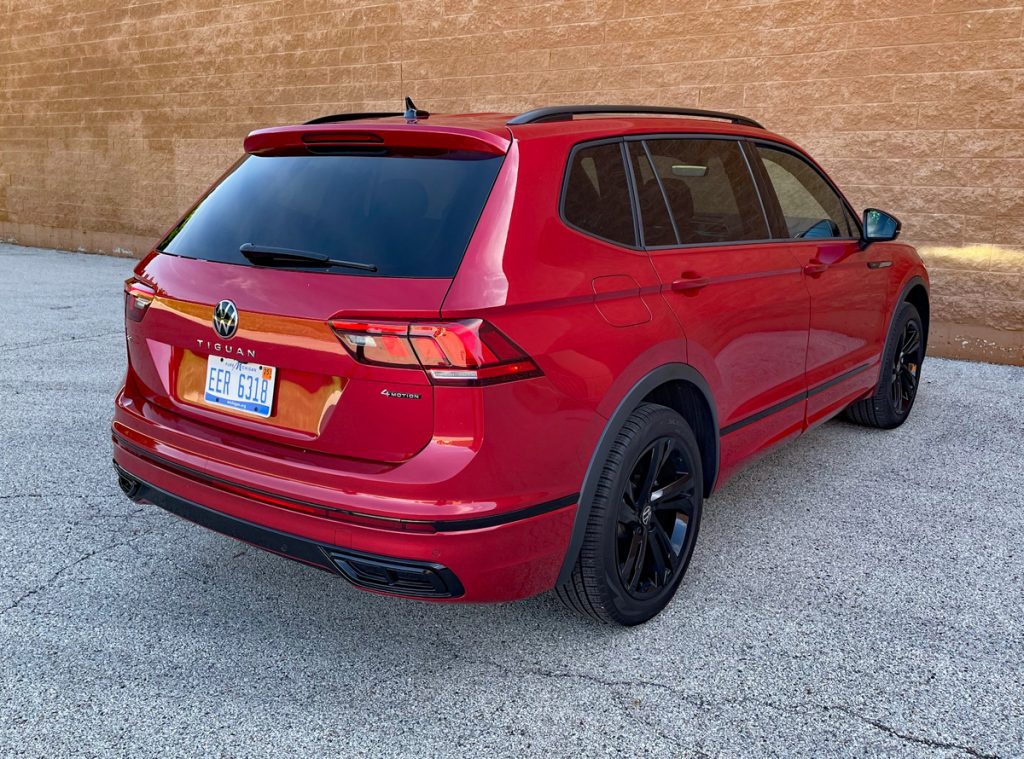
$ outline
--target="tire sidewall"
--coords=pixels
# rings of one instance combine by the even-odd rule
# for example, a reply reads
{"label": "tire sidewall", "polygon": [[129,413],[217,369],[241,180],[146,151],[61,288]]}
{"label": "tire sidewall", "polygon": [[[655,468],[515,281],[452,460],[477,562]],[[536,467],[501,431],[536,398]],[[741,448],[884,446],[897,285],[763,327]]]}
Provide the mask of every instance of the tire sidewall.
{"label": "tire sidewall", "polygon": [[[672,598],[685,575],[695,547],[702,513],[703,483],[700,453],[694,434],[684,419],[669,408],[665,408],[663,413],[659,412],[643,430],[642,434],[631,437],[623,449],[621,462],[608,481],[609,488],[605,497],[612,501],[604,511],[600,537],[603,560],[602,575],[611,605],[624,624],[631,625],[646,621],[663,609]],[[616,551],[616,534],[618,519],[618,499],[635,464],[650,443],[664,435],[678,439],[689,456],[695,480],[696,499],[689,552],[683,559],[682,567],[672,582],[657,594],[647,599],[636,599],[627,592],[619,575]]]}
{"label": "tire sidewall", "polygon": [[880,372],[880,380],[876,395],[876,403],[883,403],[886,416],[891,423],[900,424],[908,418],[916,401],[917,389],[903,413],[897,411],[892,400],[890,390],[892,367],[899,344],[907,324],[913,321],[918,328],[922,345],[918,374],[919,380],[924,357],[924,333],[921,318],[913,304],[904,302],[896,312],[887,339]]}

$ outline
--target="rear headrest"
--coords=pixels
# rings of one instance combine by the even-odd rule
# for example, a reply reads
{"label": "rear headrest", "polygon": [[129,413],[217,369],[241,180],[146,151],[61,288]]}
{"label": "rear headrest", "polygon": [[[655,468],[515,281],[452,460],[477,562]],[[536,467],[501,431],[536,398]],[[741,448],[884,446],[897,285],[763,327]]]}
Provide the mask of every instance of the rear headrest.
{"label": "rear headrest", "polygon": [[600,200],[599,194],[592,181],[588,173],[584,169],[581,161],[574,161],[571,171],[568,186],[572,188],[573,194],[579,197],[578,204],[587,209],[593,209]]}
{"label": "rear headrest", "polygon": [[670,177],[663,177],[663,183],[670,207],[675,218],[682,244],[699,242],[693,229],[692,221],[694,214],[694,202],[691,190],[683,179]]}
{"label": "rear headrest", "polygon": [[669,204],[677,221],[690,221],[694,214],[694,204],[692,192],[684,180],[668,177],[662,179]]}

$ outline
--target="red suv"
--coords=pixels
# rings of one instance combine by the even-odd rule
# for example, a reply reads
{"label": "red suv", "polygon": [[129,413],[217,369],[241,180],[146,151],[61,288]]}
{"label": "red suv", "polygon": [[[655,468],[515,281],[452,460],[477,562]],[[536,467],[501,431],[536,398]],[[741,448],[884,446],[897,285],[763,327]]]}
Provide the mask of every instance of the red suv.
{"label": "red suv", "polygon": [[515,116],[491,114],[431,116],[409,104],[405,114],[346,114],[251,133],[243,156],[137,266],[125,293],[128,370],[113,422],[114,461],[125,494],[230,536],[342,576],[358,588],[408,597],[476,602],[517,600],[554,588],[570,607],[604,621],[632,626],[653,617],[669,602],[684,575],[698,533],[703,501],[750,459],[840,413],[863,425],[891,429],[908,418],[918,385],[929,324],[928,275],[913,248],[895,242],[901,223],[875,208],[858,217],[827,175],[799,147],[743,116],[687,109],[626,106],[548,107]]}

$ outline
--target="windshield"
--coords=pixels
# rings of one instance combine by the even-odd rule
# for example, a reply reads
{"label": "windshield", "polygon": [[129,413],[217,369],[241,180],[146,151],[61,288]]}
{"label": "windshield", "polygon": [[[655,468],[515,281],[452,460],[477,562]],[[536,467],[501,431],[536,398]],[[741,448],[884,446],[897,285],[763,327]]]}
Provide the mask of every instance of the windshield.
{"label": "windshield", "polygon": [[285,268],[313,269],[358,276],[454,277],[500,167],[502,157],[460,150],[428,154],[407,152],[369,155],[246,156],[218,185],[197,204],[157,247],[160,251],[174,255],[242,265],[256,265],[239,251],[246,244],[306,251],[377,267],[375,272],[291,261]]}

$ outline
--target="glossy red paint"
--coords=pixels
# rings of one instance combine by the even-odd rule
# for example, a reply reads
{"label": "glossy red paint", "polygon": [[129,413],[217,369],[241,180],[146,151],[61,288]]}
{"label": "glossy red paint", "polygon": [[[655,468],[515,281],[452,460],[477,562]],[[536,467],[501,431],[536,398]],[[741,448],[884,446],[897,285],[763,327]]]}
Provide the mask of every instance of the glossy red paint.
{"label": "glossy red paint", "polygon": [[[687,339],[687,362],[701,373],[714,390],[720,428],[729,428],[804,391],[809,311],[809,297],[800,267],[787,246],[770,243],[654,251],[650,254],[664,283],[701,277],[707,282],[697,290],[662,289],[662,293],[676,315]],[[769,415],[742,433],[723,436],[720,478],[724,479],[749,456],[802,432],[804,419],[802,403]]]}
{"label": "glossy red paint", "polygon": [[[378,135],[386,144],[506,153],[458,272],[451,279],[352,276],[230,265],[152,252],[135,270],[149,303],[142,318],[126,318],[128,373],[114,408],[114,459],[123,472],[175,496],[251,523],[326,544],[382,556],[443,564],[455,573],[465,590],[459,601],[499,601],[525,597],[551,589],[566,561],[579,495],[598,441],[634,386],[661,366],[686,365],[703,378],[718,425],[706,433],[719,442],[716,489],[746,462],[835,414],[874,387],[889,317],[912,283],[927,289],[927,273],[912,247],[895,243],[774,239],[760,242],[650,250],[620,246],[579,232],[560,220],[559,204],[569,151],[580,142],[641,135],[708,135],[797,146],[762,129],[690,118],[594,118],[506,127],[507,116],[485,114],[408,123],[391,119],[261,130],[245,141],[249,152],[302,154],[305,134]],[[371,366],[353,359],[331,327],[332,319],[413,323],[481,319],[512,341],[537,365],[541,375],[500,384],[463,388],[433,384],[420,366]],[[218,410],[202,402],[196,371],[212,353],[278,367],[278,406],[268,421]],[[213,307],[224,298],[236,303],[238,334],[221,340],[211,328]],[[497,518],[498,525],[457,530],[412,532],[394,524]]]}
{"label": "glossy red paint", "polygon": [[228,493],[128,453],[123,447],[115,445],[115,458],[119,465],[144,481],[187,500],[201,504],[238,519],[259,524],[289,534],[300,535],[323,544],[345,548],[357,548],[368,553],[445,564],[460,578],[467,592],[459,601],[474,602],[506,601],[529,597],[548,590],[554,583],[562,563],[575,510],[572,506],[498,527],[447,533],[424,534],[375,528],[367,525],[324,519]]}
{"label": "glossy red paint", "polygon": [[440,127],[425,121],[414,130],[409,129],[407,124],[380,124],[368,130],[364,122],[355,124],[328,124],[312,126],[286,126],[255,131],[245,139],[244,148],[247,153],[260,155],[305,153],[310,145],[380,144],[401,147],[475,150],[500,155],[506,153],[510,142],[507,133],[447,125]]}

